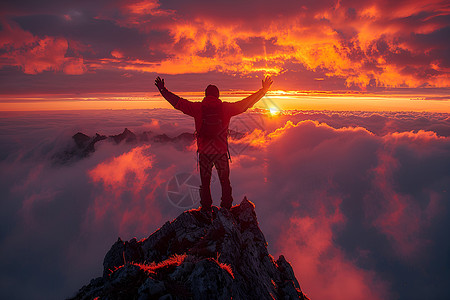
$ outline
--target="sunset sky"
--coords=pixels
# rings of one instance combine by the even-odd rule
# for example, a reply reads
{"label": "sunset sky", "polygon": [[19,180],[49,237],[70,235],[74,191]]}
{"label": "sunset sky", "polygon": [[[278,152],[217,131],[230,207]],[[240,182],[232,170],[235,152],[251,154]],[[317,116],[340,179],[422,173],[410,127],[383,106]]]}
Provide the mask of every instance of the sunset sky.
{"label": "sunset sky", "polygon": [[[257,78],[270,73],[275,81],[272,90],[297,91],[317,91],[406,93],[407,97],[431,100],[425,105],[432,110],[438,100],[449,101],[450,69],[449,19],[450,7],[447,1],[355,1],[324,0],[312,1],[284,1],[280,3],[257,0],[242,1],[118,0],[82,1],[25,0],[21,1],[1,1],[0,10],[0,97],[7,97],[58,94],[115,93],[156,92],[153,82],[156,73],[166,78],[168,88],[177,92],[202,92],[207,84],[214,83],[223,91],[236,90],[252,91],[260,87]],[[52,105],[44,104],[43,108],[52,110]],[[25,110],[22,104],[17,110]]]}
{"label": "sunset sky", "polygon": [[[236,205],[245,196],[255,204],[259,223],[274,257],[283,253],[291,263],[303,290],[313,300],[447,299],[450,274],[448,230],[450,226],[450,1],[416,0],[334,1],[322,0],[273,1],[261,0],[108,0],[4,0],[0,2],[0,295],[6,299],[66,299],[92,278],[101,275],[103,256],[117,239],[144,238],[190,207],[177,207],[168,201],[168,183],[180,173],[198,177],[195,142],[189,145],[148,141],[115,144],[110,138],[95,144],[95,152],[88,156],[60,159],[77,152],[72,136],[79,131],[89,136],[119,134],[126,128],[137,134],[164,134],[170,137],[194,133],[194,120],[174,109],[162,98],[154,84],[156,75],[165,78],[167,88],[189,100],[201,100],[207,84],[217,84],[225,101],[237,101],[260,88],[263,75],[271,75],[274,81],[271,90],[252,110],[231,119],[230,129],[243,134],[241,139],[229,137],[231,180]],[[220,186],[217,179],[212,185],[214,205],[219,205]]]}

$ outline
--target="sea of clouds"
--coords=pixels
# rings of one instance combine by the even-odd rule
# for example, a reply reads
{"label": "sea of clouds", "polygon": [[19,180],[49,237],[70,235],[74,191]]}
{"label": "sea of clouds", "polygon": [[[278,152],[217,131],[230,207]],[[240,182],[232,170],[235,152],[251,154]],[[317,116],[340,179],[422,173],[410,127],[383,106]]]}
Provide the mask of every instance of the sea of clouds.
{"label": "sea of clouds", "polygon": [[[450,115],[440,113],[291,111],[273,117],[253,110],[231,120],[230,129],[247,134],[243,139],[230,139],[231,165],[231,179],[235,203],[239,203],[245,194],[255,204],[259,222],[268,242],[270,254],[284,254],[291,263],[304,292],[313,299],[444,299],[448,293],[450,242],[446,233],[450,225]],[[195,146],[180,147],[172,143],[114,144],[105,140],[96,144],[96,151],[85,159],[75,159],[63,163],[53,158],[73,146],[72,135],[80,131],[92,137],[97,133],[108,135],[118,134],[126,127],[136,133],[148,131],[173,137],[185,132],[193,132],[193,120],[175,110],[155,109],[151,110],[120,110],[49,112],[2,112],[0,120],[0,289],[5,299],[59,299],[71,296],[92,278],[101,275],[103,257],[119,236],[125,240],[146,238],[167,221],[176,218],[183,210],[198,206],[194,182],[198,182]],[[183,202],[177,202],[173,195],[173,182],[183,178],[192,180],[179,191],[185,193]],[[219,182],[215,180],[212,187],[215,206],[219,204]]]}

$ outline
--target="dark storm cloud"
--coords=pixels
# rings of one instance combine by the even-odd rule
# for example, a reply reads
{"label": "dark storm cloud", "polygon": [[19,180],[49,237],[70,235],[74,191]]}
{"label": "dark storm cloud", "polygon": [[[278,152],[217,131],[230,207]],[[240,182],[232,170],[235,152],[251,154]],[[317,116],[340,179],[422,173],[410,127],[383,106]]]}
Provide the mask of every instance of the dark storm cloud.
{"label": "dark storm cloud", "polygon": [[115,6],[120,1],[114,0],[101,0],[93,2],[86,0],[75,1],[71,0],[63,0],[59,1],[49,0],[36,1],[30,0],[22,0],[18,1],[10,0],[6,0],[1,2],[2,15],[18,15],[41,14],[49,13],[52,14],[61,14],[78,11],[84,11],[88,12],[92,15],[96,15],[99,10],[101,11],[111,6]]}

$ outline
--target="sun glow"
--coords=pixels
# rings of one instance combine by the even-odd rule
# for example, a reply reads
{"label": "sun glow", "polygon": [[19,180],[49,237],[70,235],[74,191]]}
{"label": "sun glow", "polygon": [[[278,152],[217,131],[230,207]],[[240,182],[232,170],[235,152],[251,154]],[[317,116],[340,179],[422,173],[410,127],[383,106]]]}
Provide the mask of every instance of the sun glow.
{"label": "sun glow", "polygon": [[[395,94],[345,93],[297,91],[269,91],[268,95],[255,104],[254,108],[263,111],[269,115],[274,117],[287,114],[289,110],[318,110],[341,111],[422,111],[446,113],[450,112],[450,100],[447,94]],[[0,96],[0,111],[33,111],[56,110],[127,109],[142,109],[173,108],[159,93],[147,93],[137,92],[135,93],[99,93],[49,95],[48,94]],[[247,91],[223,91],[221,99],[228,102],[240,101],[251,93]],[[202,98],[203,92],[178,92],[179,96],[192,101],[198,101]]]}
{"label": "sun glow", "polygon": [[272,107],[269,109],[271,115],[274,116],[279,114],[280,112],[280,110],[278,108]]}

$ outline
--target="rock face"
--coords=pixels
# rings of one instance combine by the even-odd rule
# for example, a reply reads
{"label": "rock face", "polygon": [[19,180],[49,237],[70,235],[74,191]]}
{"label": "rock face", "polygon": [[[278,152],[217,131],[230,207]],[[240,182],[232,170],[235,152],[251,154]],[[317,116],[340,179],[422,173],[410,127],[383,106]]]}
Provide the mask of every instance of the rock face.
{"label": "rock face", "polygon": [[73,299],[133,299],[304,299],[308,299],[302,292],[291,266],[282,255],[276,260],[268,253],[266,240],[258,225],[253,203],[244,198],[243,202],[229,210],[213,207],[213,212],[209,214],[196,210],[190,210],[183,213],[172,222],[168,222],[146,239],[139,241],[135,239],[127,241],[118,240],[105,255],[103,276],[92,280],[89,285],[82,287]]}
{"label": "rock face", "polygon": [[127,128],[125,128],[123,132],[121,134],[109,136],[116,144],[118,144],[125,140],[125,142],[129,143],[133,143],[137,141],[137,136]]}

